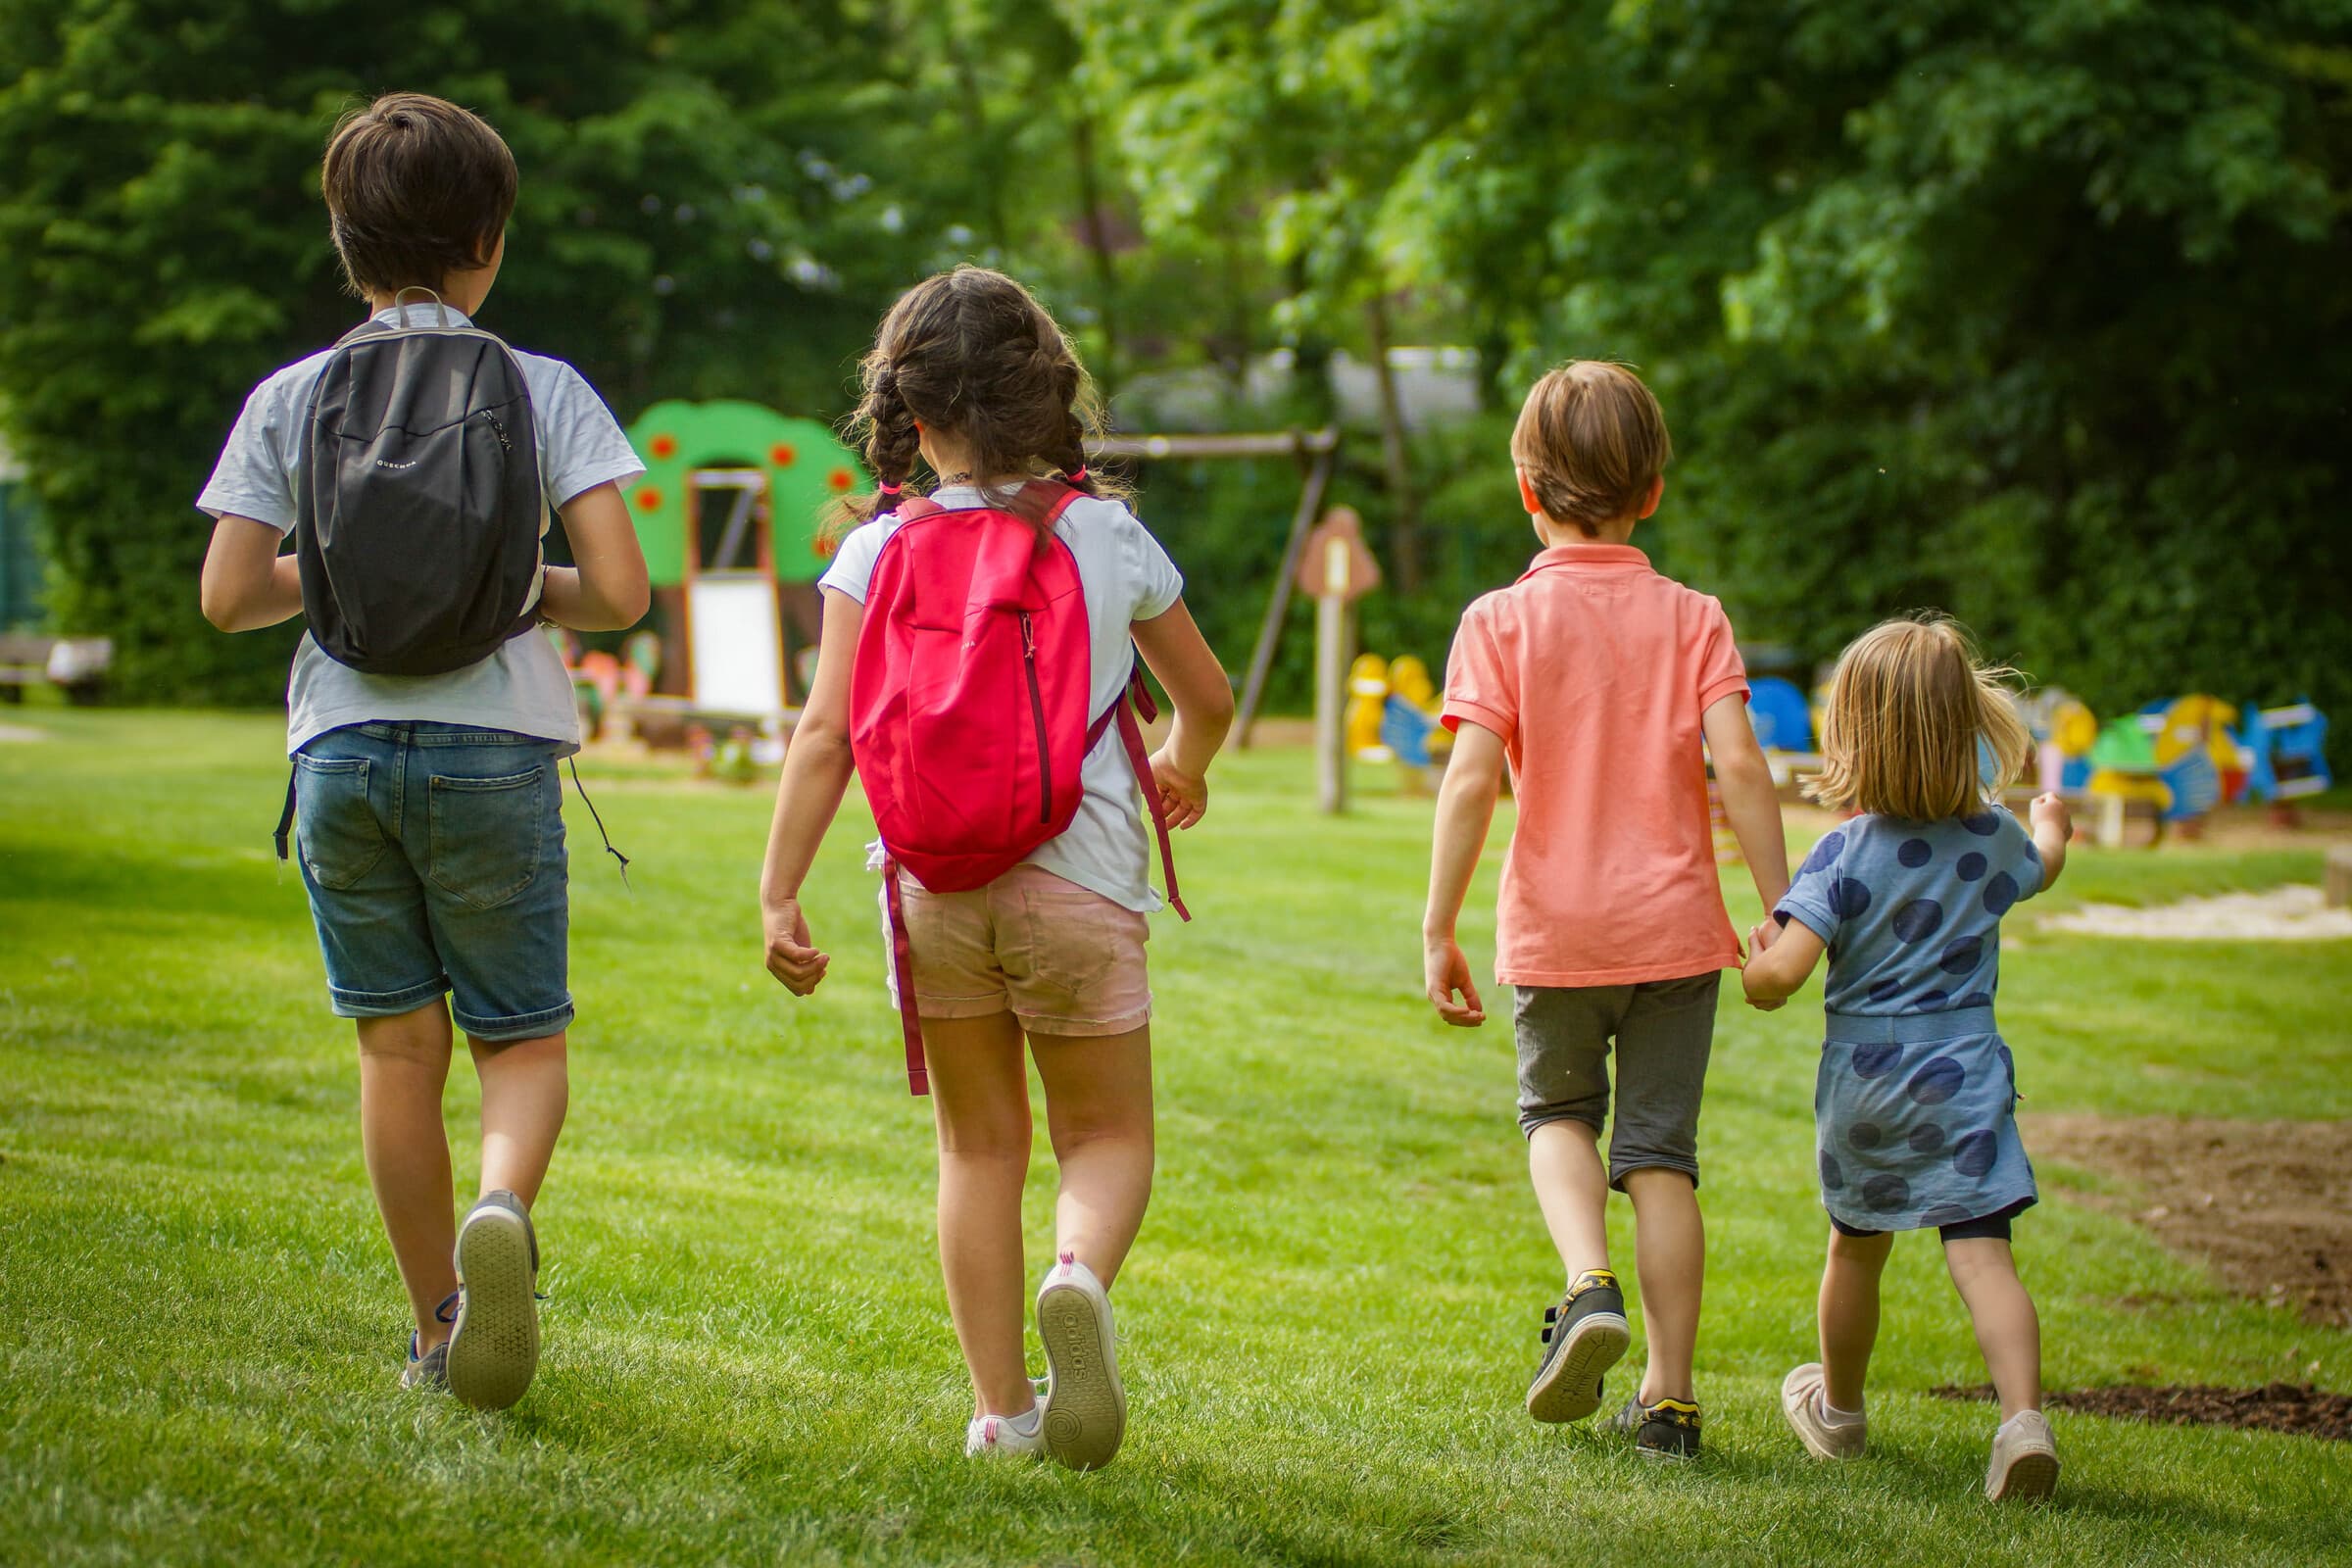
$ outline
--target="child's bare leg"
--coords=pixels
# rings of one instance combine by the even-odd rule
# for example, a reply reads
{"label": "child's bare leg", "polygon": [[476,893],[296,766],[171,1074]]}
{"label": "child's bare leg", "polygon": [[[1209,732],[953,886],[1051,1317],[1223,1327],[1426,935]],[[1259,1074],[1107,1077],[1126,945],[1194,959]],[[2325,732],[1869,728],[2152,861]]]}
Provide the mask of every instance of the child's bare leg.
{"label": "child's bare leg", "polygon": [[1140,1230],[1151,1191],[1155,1158],[1150,1031],[1149,1026],[1108,1037],[1030,1036],[1044,1090],[1051,1137],[1059,1170],[1056,1230],[1057,1250],[1071,1252],[1108,1288]]}
{"label": "child's bare leg", "polygon": [[1605,1167],[1597,1149],[1598,1130],[1573,1117],[1543,1122],[1533,1130],[1529,1140],[1530,1174],[1545,1223],[1571,1283],[1586,1270],[1609,1267],[1605,1208],[1609,1190]]}
{"label": "child's bare leg", "polygon": [[1971,1315],[1976,1335],[1997,1394],[2004,1421],[2020,1412],[2041,1408],[2039,1339],[2037,1313],[2016,1271],[2010,1243],[1992,1237],[1950,1241],[1945,1247],[1947,1268]]}
{"label": "child's bare leg", "polygon": [[481,1192],[510,1191],[527,1207],[534,1204],[567,1110],[566,1036],[562,1033],[500,1045],[467,1037],[481,1084]]}
{"label": "child's bare leg", "polygon": [[1021,1200],[1032,1137],[1022,1034],[1012,1013],[1002,1012],[971,1019],[923,1019],[939,1154],[938,1227],[941,1260],[953,1322],[973,1382],[977,1414],[1021,1415],[1036,1403],[1024,1363],[1025,1289],[1021,1233]]}
{"label": "child's bare leg", "polygon": [[358,1019],[363,1148],[371,1186],[411,1303],[421,1352],[448,1339],[449,1326],[437,1320],[434,1309],[457,1287],[451,1163],[442,1115],[442,1098],[453,1047],[452,1027],[444,1001],[438,1000],[404,1014]]}
{"label": "child's bare leg", "polygon": [[1663,1398],[1693,1399],[1692,1370],[1703,1282],[1705,1232],[1691,1178],[1681,1170],[1652,1166],[1627,1173],[1624,1186],[1635,1206],[1637,1260],[1647,1358],[1640,1396],[1645,1405]]}
{"label": "child's bare leg", "polygon": [[1863,1410],[1866,1375],[1880,1322],[1881,1275],[1891,1250],[1892,1233],[1854,1238],[1832,1229],[1818,1303],[1819,1329],[1826,1400],[1835,1408],[1850,1412]]}

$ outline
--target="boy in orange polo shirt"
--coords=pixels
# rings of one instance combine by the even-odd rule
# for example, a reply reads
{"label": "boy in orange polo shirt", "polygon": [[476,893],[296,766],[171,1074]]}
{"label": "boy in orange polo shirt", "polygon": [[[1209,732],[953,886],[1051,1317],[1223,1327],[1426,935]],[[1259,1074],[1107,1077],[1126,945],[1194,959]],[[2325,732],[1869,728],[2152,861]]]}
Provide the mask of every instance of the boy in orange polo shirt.
{"label": "boy in orange polo shirt", "polygon": [[[1631,1342],[1621,1288],[1608,1266],[1604,1206],[1611,1187],[1632,1197],[1648,1360],[1640,1392],[1609,1422],[1652,1457],[1695,1456],[1700,1419],[1691,1381],[1704,1257],[1695,1133],[1722,969],[1740,967],[1742,954],[1723,902],[1710,832],[1705,756],[1711,755],[1725,809],[1768,910],[1788,889],[1778,797],[1744,708],[1748,685],[1720,603],[1657,574],[1628,538],[1658,508],[1671,445],[1652,393],[1624,366],[1585,360],[1552,370],[1530,392],[1511,439],[1521,497],[1544,548],[1515,585],[1483,596],[1465,612],[1449,659],[1443,722],[1457,735],[1439,801],[1424,936],[1426,993],[1445,1021],[1469,1028],[1486,1018],[1454,927],[1489,828],[1506,757],[1519,807],[1498,899],[1496,982],[1515,987],[1520,1123],[1530,1140],[1531,1179],[1570,1283],[1564,1300],[1545,1312],[1544,1351],[1525,1402],[1539,1421],[1579,1420],[1600,1406],[1602,1377]],[[1597,1143],[1611,1104],[1607,1057],[1615,1042],[1617,1102],[1606,1167]]]}

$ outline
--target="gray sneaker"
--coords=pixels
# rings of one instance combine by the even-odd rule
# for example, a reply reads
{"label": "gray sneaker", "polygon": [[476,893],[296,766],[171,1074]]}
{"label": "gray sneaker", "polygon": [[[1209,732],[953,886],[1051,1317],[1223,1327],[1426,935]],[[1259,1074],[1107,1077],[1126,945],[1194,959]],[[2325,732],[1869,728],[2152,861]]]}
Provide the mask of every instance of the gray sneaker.
{"label": "gray sneaker", "polygon": [[2031,1502],[2045,1499],[2053,1494],[2060,1466],[2053,1436],[2044,1415],[2038,1410],[2022,1411],[1999,1425],[1994,1434],[1984,1490],[1987,1500]]}
{"label": "gray sneaker", "polygon": [[1631,1342],[1621,1288],[1613,1271],[1596,1268],[1580,1273],[1563,1301],[1545,1310],[1542,1339],[1545,1348],[1526,1396],[1525,1406],[1534,1419],[1544,1422],[1569,1422],[1591,1415],[1602,1402],[1605,1373],[1621,1359]]}
{"label": "gray sneaker", "polygon": [[511,1192],[496,1191],[484,1196],[468,1213],[459,1232],[454,1259],[462,1290],[445,1360],[450,1391],[464,1403],[484,1410],[506,1409],[521,1397],[534,1376],[541,1347],[535,1285],[539,1262],[533,1227],[525,1207]]}
{"label": "gray sneaker", "polygon": [[403,1390],[445,1394],[448,1390],[447,1375],[448,1346],[446,1341],[421,1356],[416,1353],[416,1338],[413,1332],[409,1358],[400,1378],[400,1385]]}

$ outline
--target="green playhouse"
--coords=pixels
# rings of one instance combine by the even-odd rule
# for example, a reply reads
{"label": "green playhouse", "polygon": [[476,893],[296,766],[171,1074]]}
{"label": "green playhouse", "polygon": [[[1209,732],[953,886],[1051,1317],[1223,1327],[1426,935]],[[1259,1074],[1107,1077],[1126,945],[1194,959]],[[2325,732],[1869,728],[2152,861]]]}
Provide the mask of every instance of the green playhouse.
{"label": "green playhouse", "polygon": [[806,686],[798,666],[816,642],[818,606],[814,583],[826,564],[818,542],[827,507],[866,483],[866,472],[856,456],[819,421],[788,416],[750,401],[665,401],[648,407],[627,433],[647,471],[626,496],[655,592],[654,621],[663,646],[657,690],[702,712],[763,718],[785,711]]}

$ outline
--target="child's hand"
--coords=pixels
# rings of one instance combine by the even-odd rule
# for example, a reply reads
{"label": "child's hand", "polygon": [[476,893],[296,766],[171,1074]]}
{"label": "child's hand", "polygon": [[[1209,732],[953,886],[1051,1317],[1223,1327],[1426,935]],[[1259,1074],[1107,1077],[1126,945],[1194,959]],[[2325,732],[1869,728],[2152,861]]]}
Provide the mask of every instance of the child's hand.
{"label": "child's hand", "polygon": [[1425,992],[1444,1022],[1459,1027],[1477,1027],[1485,1022],[1485,1010],[1470,974],[1466,958],[1454,938],[1425,938]]}
{"label": "child's hand", "polygon": [[2031,819],[2034,829],[2048,828],[2056,832],[2062,842],[2072,840],[2071,812],[2065,801],[2056,793],[2043,793],[2035,798],[2031,805]]}
{"label": "child's hand", "polygon": [[1780,924],[1776,918],[1768,914],[1766,918],[1751,928],[1749,935],[1749,955],[1751,958],[1763,955],[1780,935]]}
{"label": "child's hand", "polygon": [[808,926],[796,899],[783,901],[763,908],[766,969],[795,996],[809,996],[824,977],[830,957],[812,946]]}
{"label": "child's hand", "polygon": [[1196,824],[1206,813],[1207,788],[1204,776],[1187,772],[1177,763],[1170,750],[1164,747],[1150,759],[1154,784],[1158,792],[1162,812],[1170,829],[1184,829]]}

